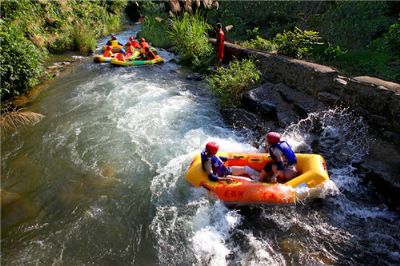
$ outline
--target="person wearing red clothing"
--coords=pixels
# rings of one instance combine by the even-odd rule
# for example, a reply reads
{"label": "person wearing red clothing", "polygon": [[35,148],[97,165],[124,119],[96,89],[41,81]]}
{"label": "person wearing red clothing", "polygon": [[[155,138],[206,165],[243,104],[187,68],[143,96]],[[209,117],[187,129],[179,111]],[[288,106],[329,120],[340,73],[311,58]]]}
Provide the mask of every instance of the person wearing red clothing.
{"label": "person wearing red clothing", "polygon": [[222,29],[222,25],[221,23],[217,23],[216,26],[216,55],[217,63],[219,66],[222,62],[224,57],[224,33]]}
{"label": "person wearing red clothing", "polygon": [[112,51],[110,50],[112,50],[111,46],[107,45],[105,51],[103,53],[103,57],[112,57],[113,55]]}
{"label": "person wearing red clothing", "polygon": [[125,59],[126,51],[124,49],[120,49],[119,51],[120,52],[116,54],[116,56],[117,60],[121,61],[125,61]]}
{"label": "person wearing red clothing", "polygon": [[146,41],[144,38],[140,38],[140,44],[143,49],[146,49],[144,48],[149,47],[150,49],[150,46]]}

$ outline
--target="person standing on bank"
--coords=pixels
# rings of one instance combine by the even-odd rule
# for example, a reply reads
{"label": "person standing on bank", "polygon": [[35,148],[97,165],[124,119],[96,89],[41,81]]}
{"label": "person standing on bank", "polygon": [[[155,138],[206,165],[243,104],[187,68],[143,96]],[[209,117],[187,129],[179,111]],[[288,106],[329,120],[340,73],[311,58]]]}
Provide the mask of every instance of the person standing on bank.
{"label": "person standing on bank", "polygon": [[224,56],[224,34],[221,23],[217,23],[216,26],[216,56],[217,64],[219,67],[222,63]]}
{"label": "person standing on bank", "polygon": [[267,163],[264,167],[260,174],[258,180],[273,183],[284,183],[292,179],[298,175],[298,172],[296,167],[297,159],[295,154],[289,145],[286,141],[282,141],[279,133],[275,132],[270,132],[265,136],[265,141],[267,145],[269,153],[273,161]]}

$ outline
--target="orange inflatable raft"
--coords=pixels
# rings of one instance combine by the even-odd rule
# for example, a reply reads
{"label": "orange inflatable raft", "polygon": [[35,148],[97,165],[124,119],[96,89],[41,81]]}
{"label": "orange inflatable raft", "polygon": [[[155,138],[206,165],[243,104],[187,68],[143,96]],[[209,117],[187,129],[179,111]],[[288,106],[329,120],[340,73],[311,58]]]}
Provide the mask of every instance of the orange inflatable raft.
{"label": "orange inflatable raft", "polygon": [[[281,204],[294,203],[301,198],[297,193],[294,188],[304,184],[309,188],[313,188],[323,183],[329,179],[325,161],[323,157],[317,154],[296,154],[297,160],[297,167],[300,175],[283,184],[271,184],[262,182],[250,181],[239,177],[234,179],[233,183],[228,183],[225,181],[213,182],[209,180],[207,175],[202,168],[200,155],[195,156],[186,174],[187,181],[196,187],[203,187],[215,194],[221,200],[229,204]],[[256,170],[260,171],[268,161],[271,161],[269,154],[261,153],[252,154],[242,153],[232,153],[218,153],[217,156],[225,156],[229,160],[224,164],[227,166],[248,166]]]}

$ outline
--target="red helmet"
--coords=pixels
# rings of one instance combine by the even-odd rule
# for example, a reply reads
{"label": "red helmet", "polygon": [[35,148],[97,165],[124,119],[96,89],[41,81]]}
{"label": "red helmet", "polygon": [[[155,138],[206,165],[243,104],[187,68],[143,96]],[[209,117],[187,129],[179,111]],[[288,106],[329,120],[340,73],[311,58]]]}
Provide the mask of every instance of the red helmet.
{"label": "red helmet", "polygon": [[134,37],[132,36],[130,36],[129,39],[129,41],[134,41]]}
{"label": "red helmet", "polygon": [[112,50],[111,46],[107,45],[106,48],[107,52],[108,51]]}
{"label": "red helmet", "polygon": [[140,40],[141,42],[145,42],[146,40],[144,38],[140,38]]}
{"label": "red helmet", "polygon": [[112,33],[111,38],[112,40],[116,40],[116,36],[113,34]]}
{"label": "red helmet", "polygon": [[210,155],[214,155],[218,152],[219,148],[219,145],[215,142],[211,141],[213,142],[208,142],[206,145],[206,149],[207,153],[209,153]]}
{"label": "red helmet", "polygon": [[269,132],[266,137],[267,140],[269,144],[278,144],[280,141],[281,135],[279,133],[275,132]]}

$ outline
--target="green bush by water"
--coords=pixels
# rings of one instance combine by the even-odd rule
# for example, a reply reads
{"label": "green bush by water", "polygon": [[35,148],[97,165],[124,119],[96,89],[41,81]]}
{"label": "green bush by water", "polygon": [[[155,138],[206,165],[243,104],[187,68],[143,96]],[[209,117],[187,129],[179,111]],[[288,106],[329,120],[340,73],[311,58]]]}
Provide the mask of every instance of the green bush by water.
{"label": "green bush by water", "polygon": [[142,26],[141,37],[143,37],[150,41],[152,45],[157,47],[168,48],[172,46],[172,42],[168,33],[168,20],[165,14],[163,16],[159,15],[160,16],[151,15],[146,17]]}
{"label": "green bush by water", "polygon": [[228,67],[222,67],[218,68],[216,72],[208,77],[207,80],[213,94],[219,98],[220,103],[224,106],[235,106],[240,104],[241,94],[252,85],[256,83],[260,79],[261,73],[257,69],[254,63],[251,59],[246,59],[242,61],[235,60],[230,63]]}
{"label": "green bush by water", "polygon": [[274,39],[274,43],[276,44],[277,48],[277,52],[284,55],[296,58],[303,58],[310,55],[312,50],[314,46],[322,44],[320,41],[321,39],[316,31],[304,31],[296,27],[293,31],[286,31],[282,34],[278,33]]}
{"label": "green bush by water", "polygon": [[0,1],[0,10],[2,17],[1,67],[1,89],[0,94],[3,99],[21,93],[29,87],[36,83],[38,78],[43,71],[42,64],[47,55],[46,51],[53,53],[61,52],[67,50],[75,50],[86,52],[94,50],[97,37],[119,30],[122,11],[128,0],[112,1],[98,0],[94,1],[86,0],[54,1],[42,0],[20,0],[18,1]]}
{"label": "green bush by water", "polygon": [[198,70],[204,67],[208,63],[213,50],[208,40],[207,32],[211,27],[199,13],[192,15],[186,13],[181,17],[176,16],[173,20],[168,32],[171,40],[176,50],[180,57],[181,63],[191,66],[193,70]]}
{"label": "green bush by water", "polygon": [[1,85],[0,94],[2,98],[20,94],[24,90],[36,84],[39,78],[42,73],[42,69],[41,65],[46,55],[46,51],[37,47],[28,40],[26,39],[21,30],[11,23],[11,25],[0,19],[0,40],[1,44],[0,49],[0,75]]}
{"label": "green bush by water", "polygon": [[267,40],[259,36],[256,36],[255,38],[248,41],[243,42],[241,45],[246,48],[260,50],[268,52],[275,52],[276,50],[276,46],[274,42],[269,40]]}

